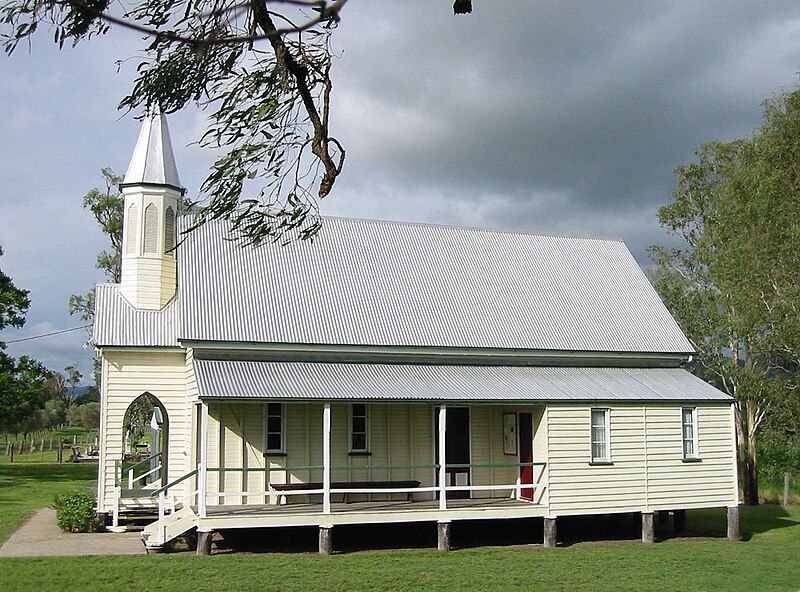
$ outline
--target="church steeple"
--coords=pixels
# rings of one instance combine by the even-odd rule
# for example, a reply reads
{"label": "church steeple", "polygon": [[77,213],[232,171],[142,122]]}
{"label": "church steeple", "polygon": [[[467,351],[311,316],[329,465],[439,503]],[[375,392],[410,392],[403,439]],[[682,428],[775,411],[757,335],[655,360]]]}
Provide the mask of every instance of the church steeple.
{"label": "church steeple", "polygon": [[183,193],[175,161],[170,135],[165,116],[156,107],[144,120],[122,187],[138,185],[160,185],[170,187]]}
{"label": "church steeple", "polygon": [[144,120],[135,149],[123,182],[120,187],[124,197],[124,214],[121,291],[134,307],[145,309],[160,309],[172,299],[176,291],[177,272],[176,265],[176,219],[180,198],[185,192],[181,185],[176,166],[169,131],[165,116],[156,108],[148,114]]}

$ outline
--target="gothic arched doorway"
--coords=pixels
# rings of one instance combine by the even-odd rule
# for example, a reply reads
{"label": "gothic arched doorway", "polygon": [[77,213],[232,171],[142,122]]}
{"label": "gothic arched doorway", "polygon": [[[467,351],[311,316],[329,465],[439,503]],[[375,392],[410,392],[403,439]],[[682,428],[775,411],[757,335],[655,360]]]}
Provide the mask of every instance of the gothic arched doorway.
{"label": "gothic arched doorway", "polygon": [[123,421],[123,479],[126,487],[131,488],[156,487],[163,484],[167,471],[169,423],[167,412],[162,403],[149,392],[145,392],[132,401],[126,410]]}

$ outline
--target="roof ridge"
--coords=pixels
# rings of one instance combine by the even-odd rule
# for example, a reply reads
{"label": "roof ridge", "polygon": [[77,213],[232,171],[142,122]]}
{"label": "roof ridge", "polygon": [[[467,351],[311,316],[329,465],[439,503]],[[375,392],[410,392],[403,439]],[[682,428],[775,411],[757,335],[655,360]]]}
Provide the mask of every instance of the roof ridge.
{"label": "roof ridge", "polygon": [[395,220],[329,215],[320,215],[322,219],[389,224],[394,225],[417,226],[458,230],[463,230],[496,234],[507,234],[542,237],[545,238],[558,238],[578,240],[589,240],[605,242],[620,242],[624,244],[623,238],[615,237],[589,236],[581,236],[552,233],[546,233],[512,229],[451,224],[447,224],[430,222]]}
{"label": "roof ridge", "polygon": [[[510,229],[474,226],[416,221],[382,219],[331,215],[319,215],[324,220],[359,222],[404,226],[411,226],[471,231],[481,233],[514,235],[561,239],[606,242],[613,242],[625,244],[623,238],[608,236],[586,236],[537,232],[514,229]],[[197,212],[185,211],[180,213],[178,217],[184,217],[195,214]],[[215,219],[206,221],[204,224],[211,222],[224,223],[226,220]]]}

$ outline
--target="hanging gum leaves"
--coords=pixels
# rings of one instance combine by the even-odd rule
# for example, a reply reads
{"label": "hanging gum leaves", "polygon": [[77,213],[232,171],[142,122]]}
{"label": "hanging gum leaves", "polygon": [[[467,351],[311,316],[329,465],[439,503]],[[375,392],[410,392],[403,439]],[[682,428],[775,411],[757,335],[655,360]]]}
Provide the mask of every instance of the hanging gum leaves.
{"label": "hanging gum leaves", "polygon": [[5,49],[9,53],[44,24],[52,30],[58,46],[108,32],[110,25],[131,28],[148,40],[130,92],[120,103],[119,108],[141,114],[155,104],[165,113],[175,112],[190,104],[209,110],[208,128],[198,143],[218,154],[195,204],[198,224],[210,219],[228,219],[248,243],[312,237],[320,227],[317,201],[329,194],[343,166],[344,148],[328,132],[331,79],[330,33],[339,20],[339,11],[348,0],[282,0],[245,2],[210,0],[141,0],[132,4],[111,4],[106,0],[6,0],[0,6]]}

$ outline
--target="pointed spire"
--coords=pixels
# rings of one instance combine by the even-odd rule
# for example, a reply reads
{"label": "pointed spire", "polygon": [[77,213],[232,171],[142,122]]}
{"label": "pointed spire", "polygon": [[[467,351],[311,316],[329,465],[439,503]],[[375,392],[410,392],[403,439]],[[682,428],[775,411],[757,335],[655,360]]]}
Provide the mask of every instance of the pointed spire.
{"label": "pointed spire", "polygon": [[167,186],[184,191],[179,178],[175,161],[170,135],[165,116],[161,112],[157,107],[150,111],[143,121],[142,126],[135,149],[121,187],[137,185],[158,185]]}

